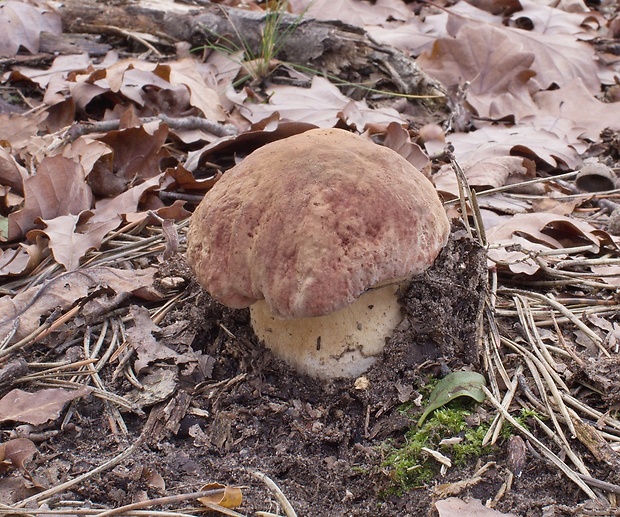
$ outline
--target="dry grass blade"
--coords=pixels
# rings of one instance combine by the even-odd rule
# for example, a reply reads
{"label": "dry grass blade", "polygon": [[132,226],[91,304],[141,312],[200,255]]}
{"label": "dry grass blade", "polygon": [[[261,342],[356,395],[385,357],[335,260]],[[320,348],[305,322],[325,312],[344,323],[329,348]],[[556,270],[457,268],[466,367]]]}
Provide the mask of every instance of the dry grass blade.
{"label": "dry grass blade", "polygon": [[[131,511],[155,506],[166,505],[216,495],[220,495],[224,493],[224,489],[213,489],[152,499],[138,502],[126,505],[94,514],[97,517],[111,517],[117,515],[121,515]],[[213,511],[233,517],[245,517],[247,516],[215,504],[203,503]]]}
{"label": "dry grass blade", "polygon": [[295,511],[284,494],[274,481],[262,472],[255,470],[249,472],[255,477],[263,482],[274,494],[276,498],[280,504],[282,508],[285,513],[286,517],[298,517]]}
{"label": "dry grass blade", "polygon": [[[516,183],[513,183],[481,191],[476,193],[477,197],[481,197],[491,195],[496,193],[505,192],[526,187],[537,184],[551,183],[555,183],[559,180],[564,180],[573,179],[578,173],[578,171],[574,171],[554,176],[542,177]],[[447,201],[447,205],[452,205],[458,202],[458,200]]]}
{"label": "dry grass blade", "polygon": [[[505,419],[503,415],[498,412],[494,418],[485,436],[482,441],[482,445],[484,446],[488,444],[495,444],[500,432]],[[523,371],[523,366],[519,364],[513,375],[513,379],[509,385],[509,390],[506,392],[502,401],[502,406],[507,412],[511,404],[516,393],[518,385],[518,378]]]}
{"label": "dry grass blade", "polygon": [[585,493],[593,500],[597,500],[598,498],[588,485],[554,453],[516,420],[510,414],[485,386],[483,389],[490,402],[501,412],[505,419],[509,421],[518,431],[529,439],[542,453],[549,460],[561,470]]}
{"label": "dry grass blade", "polygon": [[482,246],[486,246],[486,234],[479,206],[477,201],[476,194],[470,186],[463,170],[455,158],[449,153],[451,165],[457,177],[459,192],[459,200],[461,208],[462,218],[464,224],[470,236],[474,239],[474,235],[469,224],[468,211],[468,201],[473,215],[474,227],[476,231],[476,239]]}
{"label": "dry grass blade", "polygon": [[[15,516],[15,515],[26,516],[35,516],[66,515],[71,517],[76,515],[83,516],[94,516],[102,511],[99,509],[67,508],[68,504],[64,502],[65,507],[51,509],[45,508],[31,509],[13,508],[0,504],[0,515]],[[181,512],[167,511],[141,510],[135,510],[123,513],[128,517],[200,517],[185,511]]]}
{"label": "dry grass blade", "polygon": [[33,503],[44,500],[55,495],[63,492],[98,474],[115,466],[131,456],[142,444],[140,438],[137,441],[113,458],[99,466],[66,482],[62,483],[44,491],[15,503],[11,508],[23,508]]}
{"label": "dry grass blade", "polygon": [[526,297],[530,297],[543,302],[559,312],[582,331],[599,349],[606,357],[610,357],[609,353],[603,346],[602,339],[585,324],[563,305],[546,295],[527,291],[502,288],[497,292],[510,295],[518,295]]}

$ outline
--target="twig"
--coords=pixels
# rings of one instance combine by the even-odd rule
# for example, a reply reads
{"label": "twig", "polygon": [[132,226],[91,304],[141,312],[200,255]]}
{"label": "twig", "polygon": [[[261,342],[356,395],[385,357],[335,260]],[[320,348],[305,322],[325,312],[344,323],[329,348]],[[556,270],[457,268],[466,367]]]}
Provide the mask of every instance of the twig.
{"label": "twig", "polygon": [[132,39],[140,43],[157,56],[161,58],[162,56],[161,52],[137,32],[123,29],[115,26],[107,25],[94,25],[86,24],[79,27],[86,32],[97,34],[104,34],[108,33],[120,35],[128,39]]}
{"label": "twig", "polygon": [[[159,121],[164,123],[173,129],[197,130],[203,130],[219,137],[233,136],[238,133],[237,128],[231,124],[222,124],[205,119],[197,116],[181,117],[171,117],[164,114],[160,114],[155,117],[145,117],[139,119],[142,124]],[[83,135],[91,133],[103,133],[119,129],[120,125],[120,120],[106,120],[97,122],[81,123],[76,124],[69,128],[67,132],[71,142]]]}

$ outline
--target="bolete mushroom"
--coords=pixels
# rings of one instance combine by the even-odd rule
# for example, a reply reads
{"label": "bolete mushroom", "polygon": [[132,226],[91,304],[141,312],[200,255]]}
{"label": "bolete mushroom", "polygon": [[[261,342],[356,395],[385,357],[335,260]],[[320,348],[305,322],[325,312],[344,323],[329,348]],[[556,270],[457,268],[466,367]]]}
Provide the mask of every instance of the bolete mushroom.
{"label": "bolete mushroom", "polygon": [[188,237],[187,257],[199,282],[216,300],[231,308],[250,308],[252,325],[255,333],[274,354],[304,373],[323,378],[356,377],[369,368],[402,318],[397,296],[401,287],[432,264],[448,239],[449,221],[433,186],[427,178],[396,152],[343,130],[335,129],[316,129],[262,146],[226,173],[207,194],[192,216]]}

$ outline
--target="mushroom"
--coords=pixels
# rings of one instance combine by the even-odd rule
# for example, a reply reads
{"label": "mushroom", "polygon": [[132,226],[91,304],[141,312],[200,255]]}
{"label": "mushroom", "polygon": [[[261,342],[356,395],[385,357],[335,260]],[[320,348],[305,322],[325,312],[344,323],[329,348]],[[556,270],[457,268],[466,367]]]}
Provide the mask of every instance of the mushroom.
{"label": "mushroom", "polygon": [[262,146],[224,175],[207,194],[192,216],[188,234],[187,258],[199,282],[216,300],[231,308],[250,308],[252,326],[256,335],[275,355],[302,372],[320,378],[357,377],[373,364],[402,317],[398,295],[411,278],[431,266],[449,237],[449,222],[435,189],[426,177],[396,152],[346,131],[337,129],[315,129]]}

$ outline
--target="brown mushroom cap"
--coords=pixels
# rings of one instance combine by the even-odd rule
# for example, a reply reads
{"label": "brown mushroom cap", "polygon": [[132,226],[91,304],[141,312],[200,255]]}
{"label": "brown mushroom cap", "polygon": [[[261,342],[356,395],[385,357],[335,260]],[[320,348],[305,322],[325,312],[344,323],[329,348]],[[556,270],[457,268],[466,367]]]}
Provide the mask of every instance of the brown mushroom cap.
{"label": "brown mushroom cap", "polygon": [[294,318],[322,316],[348,306],[368,289],[420,273],[430,266],[448,239],[449,221],[432,184],[416,168],[395,152],[345,131],[336,129],[316,129],[266,145],[253,153],[223,176],[207,194],[193,215],[189,229],[187,258],[199,281],[215,299],[232,308],[245,308],[263,298],[275,317]]}

